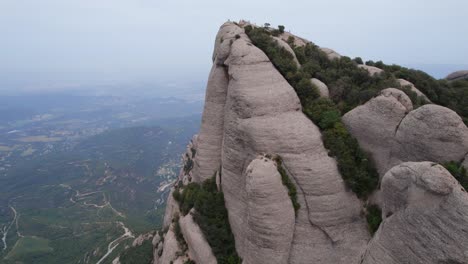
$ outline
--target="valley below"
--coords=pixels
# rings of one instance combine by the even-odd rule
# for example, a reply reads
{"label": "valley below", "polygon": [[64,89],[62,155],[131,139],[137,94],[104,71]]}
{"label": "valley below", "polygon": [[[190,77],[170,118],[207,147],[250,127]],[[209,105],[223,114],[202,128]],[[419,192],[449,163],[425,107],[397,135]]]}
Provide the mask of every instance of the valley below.
{"label": "valley below", "polygon": [[180,158],[189,140],[198,128],[199,116],[196,111],[187,111],[195,115],[184,116],[173,110],[174,115],[163,119],[155,108],[171,110],[175,108],[197,109],[197,104],[177,101],[173,99],[161,100],[157,103],[143,104],[133,107],[134,103],[108,98],[88,98],[90,102],[83,103],[63,111],[53,107],[36,110],[31,117],[4,117],[0,127],[0,202],[0,263],[111,263],[122,250],[133,242],[135,237],[160,227],[169,190],[180,169]]}

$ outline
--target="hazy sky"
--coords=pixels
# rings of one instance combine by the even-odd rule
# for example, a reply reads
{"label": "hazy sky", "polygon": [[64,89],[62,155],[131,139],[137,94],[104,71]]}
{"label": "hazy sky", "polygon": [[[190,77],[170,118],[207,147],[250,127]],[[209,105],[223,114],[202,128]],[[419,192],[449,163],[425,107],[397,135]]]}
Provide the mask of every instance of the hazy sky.
{"label": "hazy sky", "polygon": [[211,63],[211,56],[215,34],[222,23],[228,19],[234,20],[245,19],[261,24],[268,22],[274,25],[282,24],[289,30],[322,46],[333,48],[340,53],[351,57],[360,56],[366,59],[409,65],[434,64],[468,64],[468,28],[466,24],[467,0],[377,0],[268,1],[176,0],[0,0],[0,92],[10,89],[70,89],[83,86],[144,85],[161,84],[168,89],[175,89],[181,85],[205,82]]}

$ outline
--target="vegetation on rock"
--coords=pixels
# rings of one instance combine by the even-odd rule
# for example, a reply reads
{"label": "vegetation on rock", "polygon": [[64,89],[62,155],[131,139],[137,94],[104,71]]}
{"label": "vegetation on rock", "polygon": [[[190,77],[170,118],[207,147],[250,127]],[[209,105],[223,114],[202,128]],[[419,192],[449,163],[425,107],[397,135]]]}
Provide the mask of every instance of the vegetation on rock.
{"label": "vegetation on rock", "polygon": [[450,108],[459,114],[463,119],[466,125],[468,123],[468,80],[460,80],[451,82],[446,80],[437,80],[426,73],[422,71],[403,67],[398,65],[387,65],[380,61],[376,62],[370,61],[366,61],[367,65],[379,67],[389,73],[391,73],[397,78],[401,78],[407,80],[412,83],[434,103]]}
{"label": "vegetation on rock", "polygon": [[463,166],[458,162],[451,161],[451,162],[444,163],[443,166],[455,177],[465,190],[468,190],[468,174],[466,168]]}
{"label": "vegetation on rock", "polygon": [[153,259],[153,246],[151,242],[151,240],[145,240],[140,246],[132,247],[131,247],[126,250],[120,255],[119,260],[121,264],[148,264],[152,263]]}
{"label": "vegetation on rock", "polygon": [[[379,176],[368,156],[359,147],[357,142],[346,129],[341,120],[341,115],[346,111],[361,103],[365,102],[396,80],[385,77],[370,77],[366,71],[357,67],[355,63],[346,57],[331,61],[327,57],[318,47],[310,43],[303,47],[295,47],[292,40],[288,41],[293,47],[297,57],[302,66],[299,70],[296,65],[291,54],[277,44],[271,37],[268,30],[261,28],[254,28],[248,26],[244,29],[254,44],[264,51],[278,70],[282,74],[295,90],[302,104],[304,113],[322,130],[325,147],[330,151],[330,155],[336,158],[340,172],[347,186],[361,198],[365,198],[378,187]],[[314,76],[331,84],[332,100],[319,98],[317,88],[309,81]]]}
{"label": "vegetation on rock", "polygon": [[283,166],[283,164],[282,160],[280,156],[276,156],[274,159],[275,163],[276,161],[277,169],[278,171],[281,176],[282,182],[284,186],[288,189],[288,194],[291,200],[296,216],[300,206],[300,205],[297,199],[297,190],[295,184],[292,182]]}
{"label": "vegetation on rock", "polygon": [[373,204],[367,206],[366,218],[368,225],[369,230],[371,234],[374,234],[378,229],[382,220],[382,211],[377,205]]}
{"label": "vegetation on rock", "polygon": [[236,251],[234,237],[231,230],[224,201],[224,196],[222,192],[217,190],[215,178],[205,180],[202,184],[194,183],[190,183],[181,190],[177,187],[173,193],[174,199],[179,203],[181,214],[186,215],[193,207],[195,210],[193,214],[194,221],[198,224],[217,259],[218,263],[223,264],[236,264],[242,262]]}

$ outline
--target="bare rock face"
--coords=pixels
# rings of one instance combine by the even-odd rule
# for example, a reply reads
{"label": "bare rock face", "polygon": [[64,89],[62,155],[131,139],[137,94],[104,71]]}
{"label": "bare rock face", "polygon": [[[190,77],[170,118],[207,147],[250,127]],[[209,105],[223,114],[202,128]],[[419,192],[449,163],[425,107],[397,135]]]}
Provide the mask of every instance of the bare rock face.
{"label": "bare rock face", "polygon": [[323,82],[318,79],[312,77],[311,82],[314,86],[318,88],[319,93],[321,97],[328,98],[329,98],[329,90],[327,86]]}
{"label": "bare rock face", "polygon": [[402,87],[405,86],[409,87],[409,88],[419,96],[423,98],[428,102],[431,102],[427,96],[418,89],[416,88],[414,84],[406,80],[402,79],[397,79],[397,80]]}
{"label": "bare rock face", "polygon": [[393,88],[389,88],[382,91],[379,96],[372,99],[365,104],[357,107],[344,115],[342,120],[350,132],[358,141],[360,145],[366,152],[371,153],[380,175],[382,175],[387,171],[389,164],[392,146],[396,144],[395,133],[401,121],[405,116],[413,107],[411,101],[407,95],[401,91]]}
{"label": "bare rock face", "polygon": [[132,247],[140,246],[147,240],[152,240],[153,236],[153,234],[151,233],[146,233],[148,234],[142,234],[137,237],[137,239],[136,237],[132,243]]}
{"label": "bare rock face", "polygon": [[293,34],[288,32],[285,32],[281,34],[280,37],[283,41],[288,42],[288,39],[291,38],[294,40],[294,45],[299,46],[304,46],[308,43],[310,43],[311,42],[307,40],[299,37]]}
{"label": "bare rock face", "polygon": [[200,131],[198,138],[198,143],[197,154],[194,160],[194,181],[200,182],[213,176],[214,172],[219,169],[221,156],[221,145],[223,134],[223,129],[224,121],[223,119],[228,80],[227,72],[225,67],[214,64],[208,81],[204,109]]}
{"label": "bare rock face", "polygon": [[368,71],[370,76],[373,76],[378,75],[383,72],[383,70],[379,68],[372,66],[362,64],[358,64],[360,65],[356,65],[360,68],[364,69]]}
{"label": "bare rock face", "polygon": [[169,227],[175,214],[180,214],[178,202],[173,198],[173,193],[174,189],[171,189],[171,190],[167,199],[165,213],[163,223],[163,228]]}
{"label": "bare rock face", "polygon": [[320,50],[326,54],[329,60],[340,59],[342,56],[340,54],[333,50],[329,48],[321,47],[320,46]]}
{"label": "bare rock face", "polygon": [[436,105],[424,105],[415,110],[410,112],[402,121],[396,133],[397,143],[392,150],[392,156],[397,160],[392,163],[397,164],[401,161],[432,161],[440,163],[450,161],[462,161],[468,152],[468,129],[459,116],[453,111],[447,108]]}
{"label": "bare rock face", "polygon": [[244,263],[268,264],[271,263],[287,263],[289,257],[291,245],[293,239],[295,220],[294,210],[286,188],[282,183],[281,176],[278,172],[275,162],[265,157],[259,157],[252,161],[246,170],[247,212],[247,232]]}
{"label": "bare rock face", "polygon": [[385,174],[382,181],[383,211],[383,221],[379,229],[370,243],[363,257],[363,263],[368,264],[427,263],[452,263],[457,264],[468,263],[468,231],[466,227],[468,223],[468,195],[448,171],[441,166],[430,162],[407,162],[394,167]]}
{"label": "bare rock face", "polygon": [[194,221],[192,215],[192,211],[184,217],[180,218],[179,222],[183,236],[188,246],[190,259],[194,260],[197,263],[216,264],[217,262],[215,257],[208,243],[204,237],[202,232],[200,228]]}
{"label": "bare rock face", "polygon": [[381,177],[392,167],[406,161],[431,161],[440,163],[450,161],[462,161],[468,151],[468,129],[461,119],[453,110],[437,105],[425,105],[411,112],[412,106],[411,101],[403,92],[392,88],[382,90],[381,95],[350,111],[343,116],[343,121],[351,133],[358,141],[361,147],[367,152],[371,154]]}
{"label": "bare rock face", "polygon": [[152,243],[153,247],[157,247],[157,246],[161,240],[161,235],[160,237],[159,233],[156,233],[152,240]]}
{"label": "bare rock face", "polygon": [[[249,200],[246,168],[260,153],[278,153],[283,159],[283,163],[298,187],[299,202],[301,206],[296,219],[288,263],[348,263],[356,260],[369,239],[367,228],[360,213],[361,204],[354,194],[346,190],[334,159],[330,158],[322,143],[320,131],[301,111],[301,105],[294,90],[275,68],[264,53],[252,44],[246,36],[242,34],[232,42],[229,55],[223,64],[228,68],[229,78],[224,119],[224,135],[222,147],[222,172],[221,183],[231,226],[239,255],[244,259],[254,259],[246,245],[252,230],[247,228],[249,221]],[[259,226],[255,226],[257,234],[263,233]],[[272,229],[266,225],[263,229]]]}
{"label": "bare rock face", "polygon": [[293,59],[299,69],[300,65],[301,66],[296,56],[294,51],[293,50],[289,45],[289,44],[282,39],[278,37],[273,37],[273,38],[278,44],[281,47],[288,51],[293,57]]}
{"label": "bare rock face", "polygon": [[413,110],[413,105],[411,99],[402,91],[398,89],[394,88],[388,88],[383,90],[382,90],[380,94],[386,97],[392,96],[393,97],[396,99],[406,108],[407,112]]}
{"label": "bare rock face", "polygon": [[462,167],[463,165],[466,169],[467,171],[468,169],[468,154],[467,154],[462,164]]}
{"label": "bare rock face", "polygon": [[463,70],[461,71],[457,71],[450,74],[445,78],[450,81],[461,80],[465,79],[466,81],[468,78],[468,70]]}
{"label": "bare rock face", "polygon": [[180,258],[177,256],[177,252],[181,252],[181,249],[173,231],[173,226],[171,225],[166,235],[165,236],[163,250],[161,257],[159,259],[159,263],[157,264],[176,263],[183,263],[183,261],[178,259]]}

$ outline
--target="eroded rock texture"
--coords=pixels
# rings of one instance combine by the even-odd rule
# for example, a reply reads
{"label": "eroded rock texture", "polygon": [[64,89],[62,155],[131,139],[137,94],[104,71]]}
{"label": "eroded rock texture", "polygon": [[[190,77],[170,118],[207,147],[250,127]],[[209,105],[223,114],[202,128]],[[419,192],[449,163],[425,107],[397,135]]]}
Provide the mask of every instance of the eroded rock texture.
{"label": "eroded rock texture", "polygon": [[410,88],[410,90],[414,92],[419,96],[421,97],[428,102],[431,102],[427,96],[418,89],[416,88],[414,84],[404,79],[397,79],[398,83],[403,87],[405,86]]}
{"label": "eroded rock texture", "polygon": [[319,79],[313,78],[312,77],[311,82],[311,83],[318,89],[320,96],[325,98],[329,98],[329,90],[326,84],[325,84],[321,81]]}
{"label": "eroded rock texture", "polygon": [[389,88],[382,91],[380,95],[372,99],[365,104],[357,107],[343,116],[343,121],[348,128],[350,132],[358,141],[362,149],[369,153],[371,153],[380,175],[382,175],[387,171],[391,157],[391,149],[396,143],[395,133],[400,123],[405,116],[413,107],[411,101],[407,95],[401,91],[393,88]]}
{"label": "eroded rock texture", "polygon": [[289,52],[293,57],[293,59],[297,66],[299,67],[301,66],[296,56],[294,51],[293,50],[289,45],[287,42],[282,39],[278,37],[273,37],[273,38],[279,46],[283,48]]}
{"label": "eroded rock texture", "polygon": [[386,173],[382,180],[383,212],[384,219],[379,229],[370,243],[363,257],[363,263],[368,264],[427,263],[450,263],[457,264],[468,263],[468,230],[465,226],[468,222],[468,196],[466,192],[450,174],[450,173],[441,166],[430,162],[407,162],[394,167]]}
{"label": "eroded rock texture", "polygon": [[358,67],[364,69],[368,72],[370,76],[374,76],[379,74],[383,72],[383,70],[379,68],[372,66],[361,64],[359,64]]}
{"label": "eroded rock texture", "polygon": [[247,232],[244,263],[251,263],[266,264],[273,263],[287,263],[293,238],[294,231],[295,215],[293,207],[286,188],[283,184],[275,162],[265,157],[260,157],[253,160],[247,168],[245,173],[247,198],[248,202],[247,207]]}
{"label": "eroded rock texture", "polygon": [[177,255],[177,252],[181,252],[181,249],[179,244],[175,236],[175,234],[173,230],[173,225],[171,225],[169,229],[164,238],[164,241],[162,254],[158,259],[158,263],[156,264],[167,264],[171,263],[176,264],[181,264],[183,263],[183,259]]}
{"label": "eroded rock texture", "polygon": [[173,195],[174,189],[171,189],[166,202],[166,206],[165,213],[163,221],[163,228],[165,228],[169,227],[172,222],[172,220],[176,214],[180,214],[178,202],[173,198]]}
{"label": "eroded rock texture", "polygon": [[460,70],[462,71],[457,71],[450,74],[445,78],[448,80],[453,81],[460,80],[464,80],[462,79],[468,80],[468,70]]}
{"label": "eroded rock texture", "polygon": [[[453,111],[436,105],[426,105],[414,110],[410,99],[404,92],[393,88],[385,89],[376,97],[349,112],[343,117],[343,121],[363,149],[371,154],[383,179],[381,191],[375,194],[375,199],[383,207],[384,221],[371,242],[362,211],[362,202],[345,187],[335,161],[324,147],[320,130],[302,113],[300,101],[294,90],[281,75],[263,52],[252,44],[242,27],[250,23],[244,22],[239,25],[228,22],[222,26],[216,38],[213,56],[213,65],[208,82],[205,107],[199,136],[194,138],[184,157],[184,164],[188,164],[193,156],[194,166],[190,172],[182,171],[179,180],[186,184],[191,180],[199,182],[215,176],[218,188],[223,191],[230,224],[235,239],[236,249],[244,264],[291,263],[467,263],[467,199],[465,191],[445,169],[430,162],[461,161],[468,158],[468,129]],[[197,224],[188,215],[179,220],[189,249],[188,255],[198,263],[217,263]],[[163,254],[155,257],[155,263],[181,262],[187,259],[174,255],[178,250],[171,221],[179,209],[170,194],[164,224],[171,227],[164,238],[164,248],[159,241],[154,251]],[[300,208],[295,213],[288,191],[282,182],[275,163],[268,154],[279,155],[287,175],[297,188],[297,198]],[[284,45],[289,36],[296,46],[306,45],[308,41],[284,32],[277,41]],[[329,95],[325,84],[312,79],[324,98]],[[361,65],[372,75],[381,73],[382,69]],[[335,52],[322,48],[332,60],[341,56]],[[417,163],[405,161],[423,161]]]}
{"label": "eroded rock texture", "polygon": [[339,59],[342,57],[340,54],[333,50],[329,48],[321,47],[320,46],[320,50],[325,53],[330,60]]}
{"label": "eroded rock texture", "polygon": [[436,162],[459,161],[463,160],[468,151],[468,129],[459,116],[453,111],[445,107],[431,104],[422,106],[415,110],[410,112],[402,121],[396,133],[396,139],[398,143],[392,151],[392,155],[397,161],[391,162],[396,164],[400,161],[432,161]]}
{"label": "eroded rock texture", "polygon": [[449,161],[462,161],[468,151],[468,129],[459,116],[453,111],[444,107],[431,104],[422,106],[415,110],[410,111],[412,107],[408,97],[402,92],[395,89],[386,89],[381,92],[381,95],[350,111],[344,115],[343,121],[351,133],[358,141],[361,147],[371,155],[381,176],[392,167],[406,161],[430,161],[442,163]]}
{"label": "eroded rock texture", "polygon": [[197,263],[216,264],[217,262],[215,257],[208,243],[204,237],[202,232],[199,226],[194,222],[192,214],[193,212],[193,208],[190,213],[185,216],[180,218],[179,222],[183,236],[188,246],[189,254],[190,259]]}
{"label": "eroded rock texture", "polygon": [[[247,247],[249,234],[259,227],[249,224],[249,209],[252,205],[247,192],[247,178],[245,173],[248,165],[260,153],[274,153],[280,155],[292,178],[298,186],[300,208],[296,217],[292,242],[290,246],[289,263],[347,263],[358,258],[369,237],[363,218],[360,214],[361,204],[354,194],[346,190],[334,160],[329,157],[323,145],[319,130],[301,111],[301,105],[294,90],[275,68],[264,53],[252,44],[245,34],[239,34],[241,37],[232,41],[229,54],[224,63],[228,70],[229,78],[224,119],[224,135],[222,149],[222,174],[221,183],[238,252],[243,259],[254,259]],[[226,23],[219,32],[238,32],[239,27],[231,23]],[[222,47],[222,52],[215,51],[215,54],[225,54],[226,47]],[[220,57],[216,56],[215,62],[220,64]],[[285,243],[279,239],[278,244]]]}

